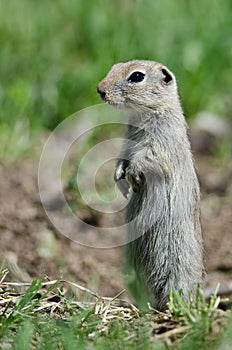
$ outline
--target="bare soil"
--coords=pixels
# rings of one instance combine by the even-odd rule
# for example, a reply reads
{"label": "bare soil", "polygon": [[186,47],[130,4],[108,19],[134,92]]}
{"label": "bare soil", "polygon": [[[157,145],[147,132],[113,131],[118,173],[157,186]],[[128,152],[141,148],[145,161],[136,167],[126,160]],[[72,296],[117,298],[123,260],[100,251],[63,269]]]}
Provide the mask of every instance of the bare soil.
{"label": "bare soil", "polygon": [[[27,159],[13,165],[0,164],[0,195],[1,199],[0,214],[0,237],[1,263],[11,271],[8,279],[28,281],[35,277],[42,277],[46,276],[50,279],[61,277],[89,287],[96,291],[101,295],[108,296],[113,296],[126,287],[123,278],[123,259],[122,248],[102,249],[89,248],[75,243],[55,231],[45,214],[38,198],[37,173],[38,161]],[[202,223],[203,227],[206,257],[206,267],[208,274],[206,286],[206,290],[213,290],[219,280],[221,284],[221,293],[231,293],[232,270],[232,160],[223,165],[208,155],[196,155],[196,163],[202,190]],[[128,293],[125,298],[130,298]]]}

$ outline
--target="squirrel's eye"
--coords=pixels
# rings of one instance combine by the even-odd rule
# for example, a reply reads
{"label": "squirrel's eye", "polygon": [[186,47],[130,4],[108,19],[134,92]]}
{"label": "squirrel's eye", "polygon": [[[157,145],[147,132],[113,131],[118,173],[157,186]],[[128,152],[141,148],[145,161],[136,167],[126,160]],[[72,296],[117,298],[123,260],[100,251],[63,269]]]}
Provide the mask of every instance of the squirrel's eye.
{"label": "squirrel's eye", "polygon": [[135,72],[134,72],[129,76],[128,81],[129,82],[136,82],[134,83],[140,82],[144,80],[145,74],[141,72],[137,71]]}

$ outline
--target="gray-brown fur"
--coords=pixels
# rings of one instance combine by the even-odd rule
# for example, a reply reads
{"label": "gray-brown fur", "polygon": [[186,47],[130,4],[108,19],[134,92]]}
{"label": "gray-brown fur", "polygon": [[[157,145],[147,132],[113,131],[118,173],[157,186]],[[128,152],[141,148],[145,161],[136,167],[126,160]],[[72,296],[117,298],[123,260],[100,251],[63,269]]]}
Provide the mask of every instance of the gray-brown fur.
{"label": "gray-brown fur", "polygon": [[[187,126],[179,99],[175,77],[165,66],[157,62],[135,60],[114,65],[108,74],[98,86],[98,91],[103,100],[116,107],[128,109],[130,116],[124,145],[115,172],[115,180],[122,192],[126,197],[130,186],[133,190],[127,206],[126,218],[129,229],[129,236],[132,241],[127,248],[127,257],[130,265],[134,267],[138,278],[152,294],[158,309],[164,309],[169,298],[170,290],[182,290],[184,297],[195,292],[197,283],[202,282],[203,270],[203,253],[199,203],[200,199],[199,186],[195,171],[187,133]],[[144,73],[144,79],[138,82],[130,81],[131,74],[136,71]]]}

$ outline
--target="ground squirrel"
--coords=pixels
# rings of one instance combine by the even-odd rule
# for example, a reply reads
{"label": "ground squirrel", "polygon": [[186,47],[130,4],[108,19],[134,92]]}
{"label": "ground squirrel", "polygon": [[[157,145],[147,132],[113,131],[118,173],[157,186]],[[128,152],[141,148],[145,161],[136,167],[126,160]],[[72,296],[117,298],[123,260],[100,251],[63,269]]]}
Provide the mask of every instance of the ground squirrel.
{"label": "ground squirrel", "polygon": [[133,60],[128,62],[115,64],[104,79],[99,84],[97,90],[103,100],[118,108],[129,109],[129,120],[124,145],[116,167],[114,178],[124,196],[128,194],[129,188],[133,189],[127,207],[126,214],[131,242],[127,247],[127,258],[130,265],[134,268],[137,281],[149,291],[154,299],[156,308],[162,310],[166,308],[169,298],[170,290],[182,290],[184,298],[195,292],[197,284],[202,282],[204,269],[203,264],[203,254],[202,237],[200,221],[200,194],[199,185],[195,171],[187,131],[187,126],[179,98],[175,76],[165,65],[156,62],[143,60]]}

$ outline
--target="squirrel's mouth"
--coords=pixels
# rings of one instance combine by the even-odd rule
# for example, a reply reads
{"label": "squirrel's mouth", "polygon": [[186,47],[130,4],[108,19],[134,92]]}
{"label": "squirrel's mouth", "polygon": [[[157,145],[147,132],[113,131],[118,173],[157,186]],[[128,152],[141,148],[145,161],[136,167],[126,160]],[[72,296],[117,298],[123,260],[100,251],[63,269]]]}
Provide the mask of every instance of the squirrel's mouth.
{"label": "squirrel's mouth", "polygon": [[110,99],[112,98],[109,96],[105,93],[106,94],[101,94],[101,99],[108,104],[116,108],[121,108],[125,107],[125,103],[121,101],[118,101],[114,99]]}
{"label": "squirrel's mouth", "polygon": [[107,100],[106,98],[105,102],[106,102],[111,106],[115,108],[121,109],[125,109],[128,107],[124,104],[126,103],[111,101],[113,100]]}

